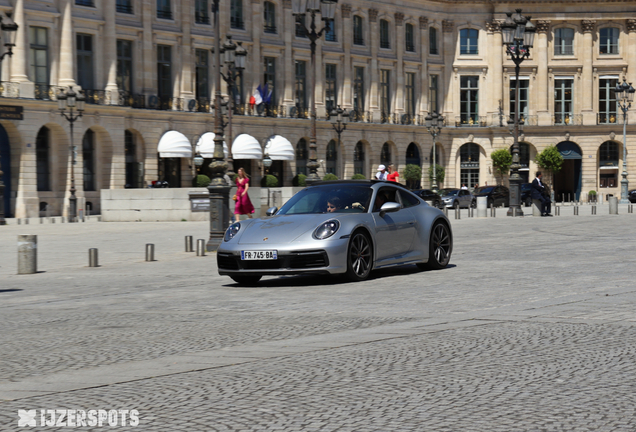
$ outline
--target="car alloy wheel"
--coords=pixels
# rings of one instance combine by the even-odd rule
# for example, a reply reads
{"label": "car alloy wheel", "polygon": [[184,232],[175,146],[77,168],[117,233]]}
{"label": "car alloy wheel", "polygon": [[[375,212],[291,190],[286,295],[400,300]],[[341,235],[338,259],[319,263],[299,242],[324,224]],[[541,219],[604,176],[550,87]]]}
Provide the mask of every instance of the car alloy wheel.
{"label": "car alloy wheel", "polygon": [[355,232],[349,243],[347,257],[347,275],[350,280],[355,281],[361,281],[367,279],[370,273],[372,265],[372,245],[367,235],[361,232]]}
{"label": "car alloy wheel", "polygon": [[459,202],[457,201],[456,200],[453,204],[453,208],[456,209],[460,208],[459,207]]}
{"label": "car alloy wheel", "polygon": [[418,267],[422,269],[430,269],[435,270],[444,268],[448,265],[452,251],[452,237],[449,228],[444,222],[438,221],[433,227],[431,233],[429,247],[429,261],[425,264],[418,264]]}

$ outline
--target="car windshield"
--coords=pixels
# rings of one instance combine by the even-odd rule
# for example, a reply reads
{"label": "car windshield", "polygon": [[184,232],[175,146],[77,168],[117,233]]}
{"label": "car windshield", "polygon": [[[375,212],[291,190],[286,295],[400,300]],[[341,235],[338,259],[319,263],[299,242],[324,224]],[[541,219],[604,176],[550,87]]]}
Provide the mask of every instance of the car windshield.
{"label": "car windshield", "polygon": [[324,185],[303,189],[286,202],[276,214],[281,215],[304,214],[317,214],[330,212],[339,213],[362,213],[368,210],[372,193],[372,189],[368,186],[360,185],[346,185],[341,184]]}
{"label": "car windshield", "polygon": [[442,189],[439,191],[439,195],[443,197],[446,196],[457,196],[459,191],[458,189]]}
{"label": "car windshield", "polygon": [[531,190],[531,184],[529,183],[523,183],[521,186],[521,190],[524,191]]}
{"label": "car windshield", "polygon": [[477,187],[479,188],[475,188],[473,194],[487,194],[492,192],[494,188],[495,187]]}

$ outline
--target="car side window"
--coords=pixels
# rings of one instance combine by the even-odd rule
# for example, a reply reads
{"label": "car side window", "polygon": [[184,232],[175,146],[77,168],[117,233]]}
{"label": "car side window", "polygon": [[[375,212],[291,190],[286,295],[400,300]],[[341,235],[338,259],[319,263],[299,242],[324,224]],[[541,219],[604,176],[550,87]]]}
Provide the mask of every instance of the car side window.
{"label": "car side window", "polygon": [[400,190],[399,193],[402,203],[403,207],[406,208],[412,207],[420,204],[420,201],[415,197],[409,193],[405,191]]}
{"label": "car side window", "polygon": [[387,202],[395,202],[399,203],[399,202],[396,196],[396,189],[388,187],[382,187],[377,192],[373,208],[373,212],[379,212],[383,204]]}

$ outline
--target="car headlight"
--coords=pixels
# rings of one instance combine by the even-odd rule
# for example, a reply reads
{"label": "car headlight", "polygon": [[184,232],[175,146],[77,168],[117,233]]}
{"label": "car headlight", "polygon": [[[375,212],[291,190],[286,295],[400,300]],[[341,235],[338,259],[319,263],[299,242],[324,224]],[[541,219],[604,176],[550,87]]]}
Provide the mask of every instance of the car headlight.
{"label": "car headlight", "polygon": [[339,222],[336,220],[332,220],[325,222],[318,227],[317,227],[313,234],[313,237],[320,240],[329,238],[337,232],[340,226]]}
{"label": "car headlight", "polygon": [[230,241],[239,231],[241,226],[239,222],[232,224],[226,231],[224,237],[224,241]]}

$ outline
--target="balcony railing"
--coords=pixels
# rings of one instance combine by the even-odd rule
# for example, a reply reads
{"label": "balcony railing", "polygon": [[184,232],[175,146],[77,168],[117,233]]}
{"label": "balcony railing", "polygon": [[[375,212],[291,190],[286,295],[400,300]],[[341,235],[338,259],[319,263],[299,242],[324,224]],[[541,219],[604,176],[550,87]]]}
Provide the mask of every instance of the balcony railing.
{"label": "balcony railing", "polygon": [[564,113],[561,113],[553,115],[553,120],[552,125],[582,125],[582,115],[580,114]]}
{"label": "balcony railing", "polygon": [[270,34],[276,34],[277,32],[277,27],[274,25],[265,25],[264,28],[264,32]]}
{"label": "balcony railing", "polygon": [[210,18],[208,14],[206,13],[196,12],[195,15],[195,22],[198,24],[210,24]]}
{"label": "balcony railing", "polygon": [[132,4],[119,4],[119,2],[116,6],[116,11],[120,13],[131,14],[133,14],[133,8]]}
{"label": "balcony railing", "polygon": [[158,9],[157,12],[157,18],[164,19],[172,20],[173,19],[172,12],[169,10],[164,10]]}
{"label": "balcony railing", "polygon": [[84,89],[83,91],[85,98],[86,104],[99,105],[105,105],[105,91],[103,90]]}
{"label": "balcony railing", "polygon": [[488,127],[488,116],[466,115],[455,116],[455,127]]}
{"label": "balcony railing", "polygon": [[57,100],[56,96],[58,92],[58,89],[62,88],[58,86],[53,86],[46,84],[35,84],[34,95],[35,99],[44,100]]}
{"label": "balcony railing", "polygon": [[622,125],[624,122],[622,114],[614,113],[597,113],[597,125],[606,124],[617,124]]}
{"label": "balcony railing", "polygon": [[142,109],[146,108],[145,95],[141,94],[132,94],[127,92],[119,91],[119,106],[128,106],[133,108]]}
{"label": "balcony railing", "polygon": [[243,19],[236,17],[231,17],[231,28],[236,29],[244,29],[244,23]]}
{"label": "balcony railing", "polygon": [[78,5],[89,7],[95,7],[94,2],[91,0],[75,0],[75,4]]}
{"label": "balcony railing", "polygon": [[360,36],[354,36],[353,41],[354,45],[364,45],[364,38]]}

